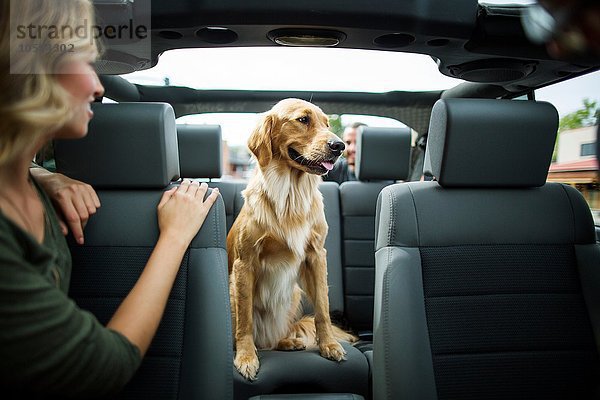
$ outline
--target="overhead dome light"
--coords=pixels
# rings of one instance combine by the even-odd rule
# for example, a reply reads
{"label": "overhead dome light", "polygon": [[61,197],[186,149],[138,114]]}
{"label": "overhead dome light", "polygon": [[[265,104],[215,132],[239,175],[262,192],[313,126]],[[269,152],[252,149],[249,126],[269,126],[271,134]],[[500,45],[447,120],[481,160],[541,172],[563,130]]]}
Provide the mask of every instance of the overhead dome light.
{"label": "overhead dome light", "polygon": [[344,33],[338,31],[328,30],[321,30],[297,28],[290,28],[288,29],[279,29],[269,32],[268,37],[277,44],[292,47],[333,47],[337,46],[345,40],[346,36]]}
{"label": "overhead dome light", "polygon": [[274,42],[280,45],[287,46],[297,46],[320,47],[335,47],[340,43],[339,39],[335,38],[331,38],[321,37],[309,35],[296,35],[294,36],[282,36],[274,38]]}

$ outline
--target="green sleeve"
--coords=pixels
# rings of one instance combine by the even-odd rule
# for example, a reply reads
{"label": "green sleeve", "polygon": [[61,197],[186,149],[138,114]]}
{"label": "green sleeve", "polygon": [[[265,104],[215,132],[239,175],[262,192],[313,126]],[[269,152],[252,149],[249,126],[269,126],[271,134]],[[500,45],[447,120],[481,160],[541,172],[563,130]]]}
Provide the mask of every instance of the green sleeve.
{"label": "green sleeve", "polygon": [[63,397],[98,397],[117,391],[129,381],[141,362],[139,350],[120,334],[101,325],[93,315],[78,308],[76,304],[39,272],[36,266],[26,261],[23,246],[19,243],[19,239],[4,222],[0,226],[0,385],[23,393],[34,392],[59,395]]}

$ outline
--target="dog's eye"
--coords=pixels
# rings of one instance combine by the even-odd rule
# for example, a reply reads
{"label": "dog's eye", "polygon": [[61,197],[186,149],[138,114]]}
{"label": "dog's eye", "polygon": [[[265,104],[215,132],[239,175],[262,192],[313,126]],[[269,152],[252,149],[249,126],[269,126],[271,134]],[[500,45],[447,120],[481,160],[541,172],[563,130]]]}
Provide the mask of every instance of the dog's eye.
{"label": "dog's eye", "polygon": [[310,121],[310,118],[307,116],[303,116],[299,118],[296,120],[303,124],[308,125]]}

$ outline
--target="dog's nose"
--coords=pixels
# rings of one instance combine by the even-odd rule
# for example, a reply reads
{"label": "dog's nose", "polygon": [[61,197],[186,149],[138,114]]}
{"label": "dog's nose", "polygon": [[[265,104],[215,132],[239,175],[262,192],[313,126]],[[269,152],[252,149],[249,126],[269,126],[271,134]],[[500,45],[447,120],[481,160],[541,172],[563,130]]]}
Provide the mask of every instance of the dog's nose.
{"label": "dog's nose", "polygon": [[341,155],[345,148],[345,146],[344,142],[337,140],[331,140],[327,142],[328,146],[333,153],[333,154],[337,156]]}

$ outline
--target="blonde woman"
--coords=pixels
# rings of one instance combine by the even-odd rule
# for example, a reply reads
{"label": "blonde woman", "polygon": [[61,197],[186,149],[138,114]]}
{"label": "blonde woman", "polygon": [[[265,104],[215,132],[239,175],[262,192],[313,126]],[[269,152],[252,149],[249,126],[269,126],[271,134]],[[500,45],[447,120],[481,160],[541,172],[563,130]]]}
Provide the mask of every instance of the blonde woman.
{"label": "blonde woman", "polygon": [[[104,92],[92,65],[97,55],[97,49],[89,31],[86,38],[73,37],[54,39],[49,35],[34,38],[42,49],[52,49],[55,44],[69,46],[74,52],[26,51],[11,36],[10,26],[79,26],[84,21],[93,22],[93,10],[88,0],[20,0],[16,1],[0,0],[0,331],[0,388],[3,396],[28,398],[33,395],[48,395],[64,397],[96,397],[119,390],[132,376],[149,346],[162,316],[168,296],[186,248],[199,229],[218,194],[216,190],[203,202],[208,187],[184,181],[180,187],[165,192],[158,205],[159,240],[139,280],[104,328],[91,314],[80,311],[67,296],[68,278],[61,281],[60,288],[54,280],[53,270],[70,277],[71,259],[59,221],[48,196],[31,177],[30,162],[38,150],[53,138],[80,138],[86,135],[91,116],[90,103]],[[64,211],[77,238],[77,229],[99,204],[92,189],[68,178],[36,171],[47,186],[56,190],[54,194]]]}

